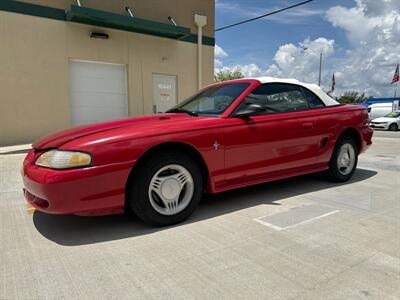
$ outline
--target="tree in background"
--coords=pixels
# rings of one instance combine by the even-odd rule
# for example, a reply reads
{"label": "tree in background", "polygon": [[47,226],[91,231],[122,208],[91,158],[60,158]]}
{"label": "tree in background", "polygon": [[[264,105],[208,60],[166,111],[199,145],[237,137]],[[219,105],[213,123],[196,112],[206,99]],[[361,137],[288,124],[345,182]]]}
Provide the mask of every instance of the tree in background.
{"label": "tree in background", "polygon": [[229,80],[238,79],[244,78],[244,76],[240,69],[238,68],[234,69],[236,70],[221,70],[215,73],[214,76],[214,82],[220,82]]}
{"label": "tree in background", "polygon": [[361,93],[354,91],[346,91],[344,94],[338,97],[336,97],[336,100],[340,103],[344,104],[357,103],[362,103],[366,101],[372,97],[370,96],[365,95],[365,93]]}

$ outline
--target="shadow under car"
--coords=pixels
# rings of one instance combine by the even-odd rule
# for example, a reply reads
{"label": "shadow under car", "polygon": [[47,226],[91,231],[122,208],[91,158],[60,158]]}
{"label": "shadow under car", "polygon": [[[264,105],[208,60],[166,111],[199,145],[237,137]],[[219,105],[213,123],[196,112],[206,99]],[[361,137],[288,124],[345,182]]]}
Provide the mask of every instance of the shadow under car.
{"label": "shadow under car", "polygon": [[46,238],[58,244],[66,246],[73,246],[122,239],[149,234],[174,227],[196,222],[226,214],[236,211],[264,204],[271,205],[278,205],[277,201],[294,196],[349,184],[362,181],[376,175],[376,171],[361,169],[357,169],[350,181],[343,183],[336,183],[330,182],[318,174],[313,174],[266,183],[213,195],[205,195],[193,215],[182,223],[167,227],[151,227],[140,221],[136,216],[129,214],[93,217],[85,217],[70,215],[54,215],[36,211],[33,216],[33,222],[37,230]]}

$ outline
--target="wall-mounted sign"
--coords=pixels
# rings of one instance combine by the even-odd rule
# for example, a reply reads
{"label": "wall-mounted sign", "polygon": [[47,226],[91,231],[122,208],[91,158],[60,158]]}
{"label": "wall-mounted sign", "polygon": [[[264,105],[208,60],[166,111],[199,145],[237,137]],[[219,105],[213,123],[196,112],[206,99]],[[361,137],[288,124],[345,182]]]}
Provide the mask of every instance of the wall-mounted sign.
{"label": "wall-mounted sign", "polygon": [[170,101],[170,94],[168,93],[160,93],[160,101]]}

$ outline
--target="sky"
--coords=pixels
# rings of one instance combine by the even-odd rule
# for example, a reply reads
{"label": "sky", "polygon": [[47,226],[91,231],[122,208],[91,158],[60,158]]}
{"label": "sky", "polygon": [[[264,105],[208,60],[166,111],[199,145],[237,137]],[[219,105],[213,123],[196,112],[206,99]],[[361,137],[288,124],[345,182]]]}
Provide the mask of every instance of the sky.
{"label": "sky", "polygon": [[[392,97],[394,93],[394,85],[390,85],[397,63],[400,63],[400,0],[315,0],[308,4],[268,17],[231,28],[216,32],[215,63],[215,71],[239,68],[246,77],[265,76],[292,78],[311,83],[318,83],[319,57],[322,51],[323,58],[322,86],[324,90],[330,90],[333,72],[335,74],[336,84],[335,97],[352,90],[376,97]],[[254,17],[281,8],[301,2],[301,0],[216,0],[216,28]]]}

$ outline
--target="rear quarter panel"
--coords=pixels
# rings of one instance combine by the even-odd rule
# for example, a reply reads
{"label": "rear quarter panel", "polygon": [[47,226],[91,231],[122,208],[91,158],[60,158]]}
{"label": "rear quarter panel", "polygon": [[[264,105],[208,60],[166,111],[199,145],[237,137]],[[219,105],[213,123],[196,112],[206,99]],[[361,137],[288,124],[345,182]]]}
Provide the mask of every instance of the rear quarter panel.
{"label": "rear quarter panel", "polygon": [[[328,140],[327,146],[322,149],[317,162],[329,162],[337,140],[346,129],[351,128],[356,129],[362,142],[362,148],[358,150],[360,153],[364,151],[363,140],[367,138],[363,135],[362,131],[367,128],[368,118],[368,113],[366,108],[358,105],[340,105],[323,109],[318,117],[317,127],[325,133]],[[369,127],[367,131],[370,131]]]}

